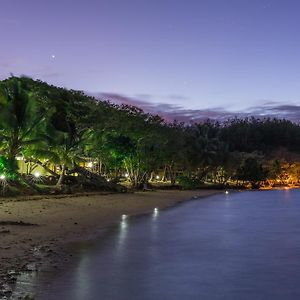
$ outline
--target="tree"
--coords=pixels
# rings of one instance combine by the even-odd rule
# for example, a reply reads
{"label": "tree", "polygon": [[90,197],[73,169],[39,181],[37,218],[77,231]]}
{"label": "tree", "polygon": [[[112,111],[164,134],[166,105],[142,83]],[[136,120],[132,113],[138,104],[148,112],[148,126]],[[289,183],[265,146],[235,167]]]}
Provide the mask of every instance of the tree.
{"label": "tree", "polygon": [[0,83],[0,134],[1,138],[0,143],[0,149],[2,154],[7,158],[10,168],[9,173],[13,174],[17,174],[17,165],[15,161],[16,157],[23,154],[27,147],[32,146],[38,146],[43,140],[43,134],[46,122],[45,122],[51,111],[46,111],[41,104],[40,100],[37,95],[28,90],[26,84],[17,78],[13,77],[6,81]]}
{"label": "tree", "polygon": [[254,157],[247,157],[238,168],[236,174],[236,178],[239,180],[246,181],[250,182],[252,187],[256,187],[257,186],[259,182],[266,180],[267,176],[267,171],[263,169],[262,164]]}

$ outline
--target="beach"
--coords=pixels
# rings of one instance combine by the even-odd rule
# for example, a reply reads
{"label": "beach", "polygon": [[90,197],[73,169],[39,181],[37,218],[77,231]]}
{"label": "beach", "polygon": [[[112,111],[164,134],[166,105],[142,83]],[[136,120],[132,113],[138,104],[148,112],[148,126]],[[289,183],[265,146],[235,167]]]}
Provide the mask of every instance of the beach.
{"label": "beach", "polygon": [[7,288],[7,282],[13,283],[18,272],[36,270],[44,264],[54,259],[59,262],[59,257],[63,258],[63,254],[60,249],[69,243],[80,240],[87,240],[95,238],[104,228],[119,221],[123,214],[128,215],[138,215],[150,212],[155,208],[163,209],[193,198],[200,198],[209,196],[221,192],[214,190],[180,191],[175,190],[165,190],[118,194],[90,194],[74,195],[25,197],[17,198],[0,198],[0,235],[1,239],[0,252],[1,270],[0,274],[2,290]]}

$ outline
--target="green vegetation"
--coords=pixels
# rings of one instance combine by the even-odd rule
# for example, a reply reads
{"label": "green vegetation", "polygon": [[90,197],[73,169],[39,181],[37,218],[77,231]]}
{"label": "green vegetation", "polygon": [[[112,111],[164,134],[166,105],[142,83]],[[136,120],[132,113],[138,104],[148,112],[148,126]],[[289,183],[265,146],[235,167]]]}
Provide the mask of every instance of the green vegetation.
{"label": "green vegetation", "polygon": [[[225,124],[209,121],[200,124],[166,123],[161,117],[151,115],[136,107],[125,105],[117,105],[88,96],[82,92],[55,87],[43,82],[24,77],[13,77],[0,82],[0,181],[12,189],[20,186],[36,193],[55,191],[65,192],[80,190],[123,190],[120,181],[136,189],[145,187],[145,184],[163,185],[167,182],[171,185],[178,185],[183,188],[194,188],[208,186],[269,187],[280,185],[298,185],[300,175],[300,126],[287,120],[249,118],[228,120]],[[36,168],[43,168],[47,176],[41,177]],[[26,166],[26,172],[19,169],[20,159]]]}

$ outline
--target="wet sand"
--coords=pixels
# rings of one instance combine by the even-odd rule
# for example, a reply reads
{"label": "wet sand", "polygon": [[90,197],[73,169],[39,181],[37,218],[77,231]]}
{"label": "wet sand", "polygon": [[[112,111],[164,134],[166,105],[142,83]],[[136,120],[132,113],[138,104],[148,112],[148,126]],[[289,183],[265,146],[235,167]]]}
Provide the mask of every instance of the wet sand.
{"label": "wet sand", "polygon": [[102,229],[120,220],[121,214],[136,215],[149,212],[156,207],[162,209],[190,199],[194,197],[205,197],[221,192],[214,190],[180,191],[175,190],[165,191],[166,190],[121,194],[91,194],[71,196],[56,196],[8,199],[0,198],[0,271],[0,290],[7,289],[6,282],[13,282],[18,271],[25,271],[40,265],[53,255],[59,255],[59,249],[68,243],[78,240],[85,240],[92,239]]}

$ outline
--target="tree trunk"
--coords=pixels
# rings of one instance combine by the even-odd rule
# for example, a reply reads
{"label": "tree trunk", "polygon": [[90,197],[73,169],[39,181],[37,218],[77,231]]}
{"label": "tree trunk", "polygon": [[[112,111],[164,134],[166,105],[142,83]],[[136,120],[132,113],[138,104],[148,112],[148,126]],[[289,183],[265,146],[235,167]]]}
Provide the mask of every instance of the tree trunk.
{"label": "tree trunk", "polygon": [[39,160],[35,160],[34,162],[44,168],[48,173],[57,178],[59,177],[59,175],[53,171],[47,166],[40,161]]}
{"label": "tree trunk", "polygon": [[176,181],[176,178],[175,173],[174,173],[171,165],[169,165],[169,171],[171,183],[171,185],[175,185]]}
{"label": "tree trunk", "polygon": [[152,182],[154,179],[154,172],[152,171],[150,175],[149,181]]}
{"label": "tree trunk", "polygon": [[58,184],[56,185],[61,187],[63,185],[65,177],[65,173],[66,167],[63,163],[62,168],[61,174],[60,176],[57,183]]}
{"label": "tree trunk", "polygon": [[165,165],[163,173],[162,180],[163,182],[167,181],[166,175],[167,167],[166,165]]}
{"label": "tree trunk", "polygon": [[99,159],[98,162],[99,167],[98,170],[98,175],[102,175],[102,170],[103,164],[101,159]]}

